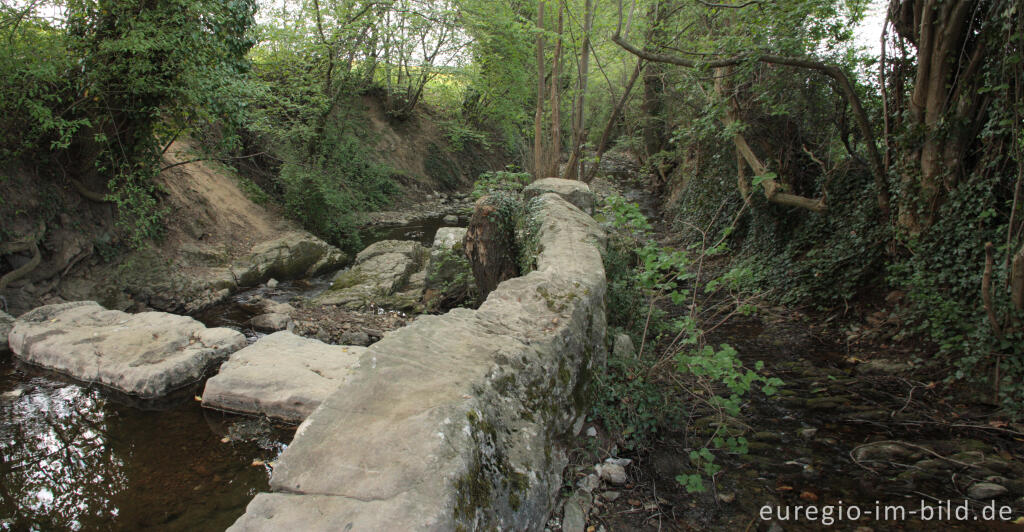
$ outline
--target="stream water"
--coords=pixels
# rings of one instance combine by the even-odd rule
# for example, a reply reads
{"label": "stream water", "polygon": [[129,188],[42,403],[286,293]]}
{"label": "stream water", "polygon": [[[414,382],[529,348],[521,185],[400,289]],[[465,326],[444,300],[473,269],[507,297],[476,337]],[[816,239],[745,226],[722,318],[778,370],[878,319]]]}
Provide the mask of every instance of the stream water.
{"label": "stream water", "polygon": [[202,390],[202,382],[161,403],[140,404],[123,395],[78,382],[16,362],[7,357],[0,365],[0,530],[138,530],[158,528],[162,530],[223,530],[240,515],[253,495],[268,488],[269,467],[251,464],[273,462],[291,438],[289,431],[266,428],[264,436],[251,441],[223,439],[246,429],[251,420],[202,409],[192,396]]}
{"label": "stream water", "polygon": [[[7,356],[0,359],[0,530],[145,530],[220,531],[234,523],[257,492],[267,490],[271,466],[293,437],[293,429],[273,426],[264,421],[203,409],[194,397],[202,393],[203,381],[158,402],[140,402],[130,397],[27,365]],[[254,294],[285,303],[299,297],[312,298],[327,289],[335,272],[317,278],[282,282],[272,290],[264,286],[237,293],[230,301],[195,316],[207,326],[223,326],[241,330],[254,342],[260,335],[247,327],[254,311],[243,304]],[[439,216],[400,226],[372,227],[360,232],[364,246],[383,239],[415,240],[430,246],[437,228],[447,225]]]}

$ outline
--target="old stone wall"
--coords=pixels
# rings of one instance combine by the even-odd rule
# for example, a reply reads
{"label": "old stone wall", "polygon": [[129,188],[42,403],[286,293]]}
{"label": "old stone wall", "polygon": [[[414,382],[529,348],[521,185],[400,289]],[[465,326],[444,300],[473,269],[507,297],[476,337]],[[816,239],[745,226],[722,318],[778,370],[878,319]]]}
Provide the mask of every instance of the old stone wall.
{"label": "old stone wall", "polygon": [[605,279],[601,255],[605,234],[592,218],[555,193],[544,193],[532,201],[532,212],[539,220],[537,271],[500,283],[478,310],[456,309],[442,316],[422,316],[405,328],[389,333],[361,356],[358,371],[299,426],[295,438],[273,470],[270,493],[260,493],[230,530],[542,530],[567,462],[561,441],[582,428],[592,370],[605,363]]}

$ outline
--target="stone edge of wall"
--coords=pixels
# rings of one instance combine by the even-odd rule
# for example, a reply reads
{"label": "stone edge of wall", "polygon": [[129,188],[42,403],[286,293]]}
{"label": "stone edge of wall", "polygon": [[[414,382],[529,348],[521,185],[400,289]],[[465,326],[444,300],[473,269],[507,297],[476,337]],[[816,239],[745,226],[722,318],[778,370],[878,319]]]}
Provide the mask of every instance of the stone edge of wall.
{"label": "stone edge of wall", "polygon": [[546,193],[533,200],[531,211],[539,220],[537,271],[501,283],[478,310],[456,309],[442,316],[423,316],[375,344],[362,356],[359,374],[329,397],[301,426],[273,472],[270,493],[259,493],[230,530],[410,530],[543,529],[567,462],[561,441],[579,432],[584,420],[592,370],[605,364],[605,278],[601,255],[605,234],[592,218],[556,194]]}

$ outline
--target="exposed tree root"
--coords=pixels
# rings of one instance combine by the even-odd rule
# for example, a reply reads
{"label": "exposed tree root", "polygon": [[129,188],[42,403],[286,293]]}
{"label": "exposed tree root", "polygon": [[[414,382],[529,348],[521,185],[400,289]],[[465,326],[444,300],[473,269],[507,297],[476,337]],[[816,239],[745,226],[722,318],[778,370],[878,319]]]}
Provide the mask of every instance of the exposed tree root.
{"label": "exposed tree root", "polygon": [[0,280],[0,290],[4,290],[11,283],[26,276],[38,267],[41,262],[41,253],[36,242],[42,237],[45,232],[45,224],[40,224],[39,230],[21,239],[3,244],[0,244],[0,255],[3,255],[25,251],[32,251],[32,257],[30,261],[21,267],[5,274]]}

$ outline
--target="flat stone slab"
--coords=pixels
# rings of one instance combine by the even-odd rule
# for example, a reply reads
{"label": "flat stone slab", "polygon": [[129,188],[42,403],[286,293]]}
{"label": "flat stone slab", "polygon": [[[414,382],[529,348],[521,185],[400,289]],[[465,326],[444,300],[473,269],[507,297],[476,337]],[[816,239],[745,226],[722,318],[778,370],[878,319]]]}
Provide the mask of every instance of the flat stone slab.
{"label": "flat stone slab", "polygon": [[233,412],[260,415],[293,423],[300,423],[329,395],[345,382],[359,363],[359,357],[366,351],[366,347],[329,345],[318,340],[301,337],[285,330],[264,337],[255,343],[231,355],[228,361],[223,364],[218,374],[207,381],[202,398],[202,406]]}
{"label": "flat stone slab", "polygon": [[156,398],[201,379],[206,371],[246,344],[246,338],[239,332],[224,328],[208,328],[190,317],[158,312],[132,314],[106,309],[91,300],[39,307],[19,317],[9,335],[10,346],[15,355],[29,363],[52,369],[83,381],[93,382],[143,398]]}
{"label": "flat stone slab", "polygon": [[523,192],[525,199],[531,199],[547,193],[555,193],[588,215],[593,214],[594,204],[594,195],[588,186],[580,181],[555,178],[544,178],[536,181],[525,188]]}

